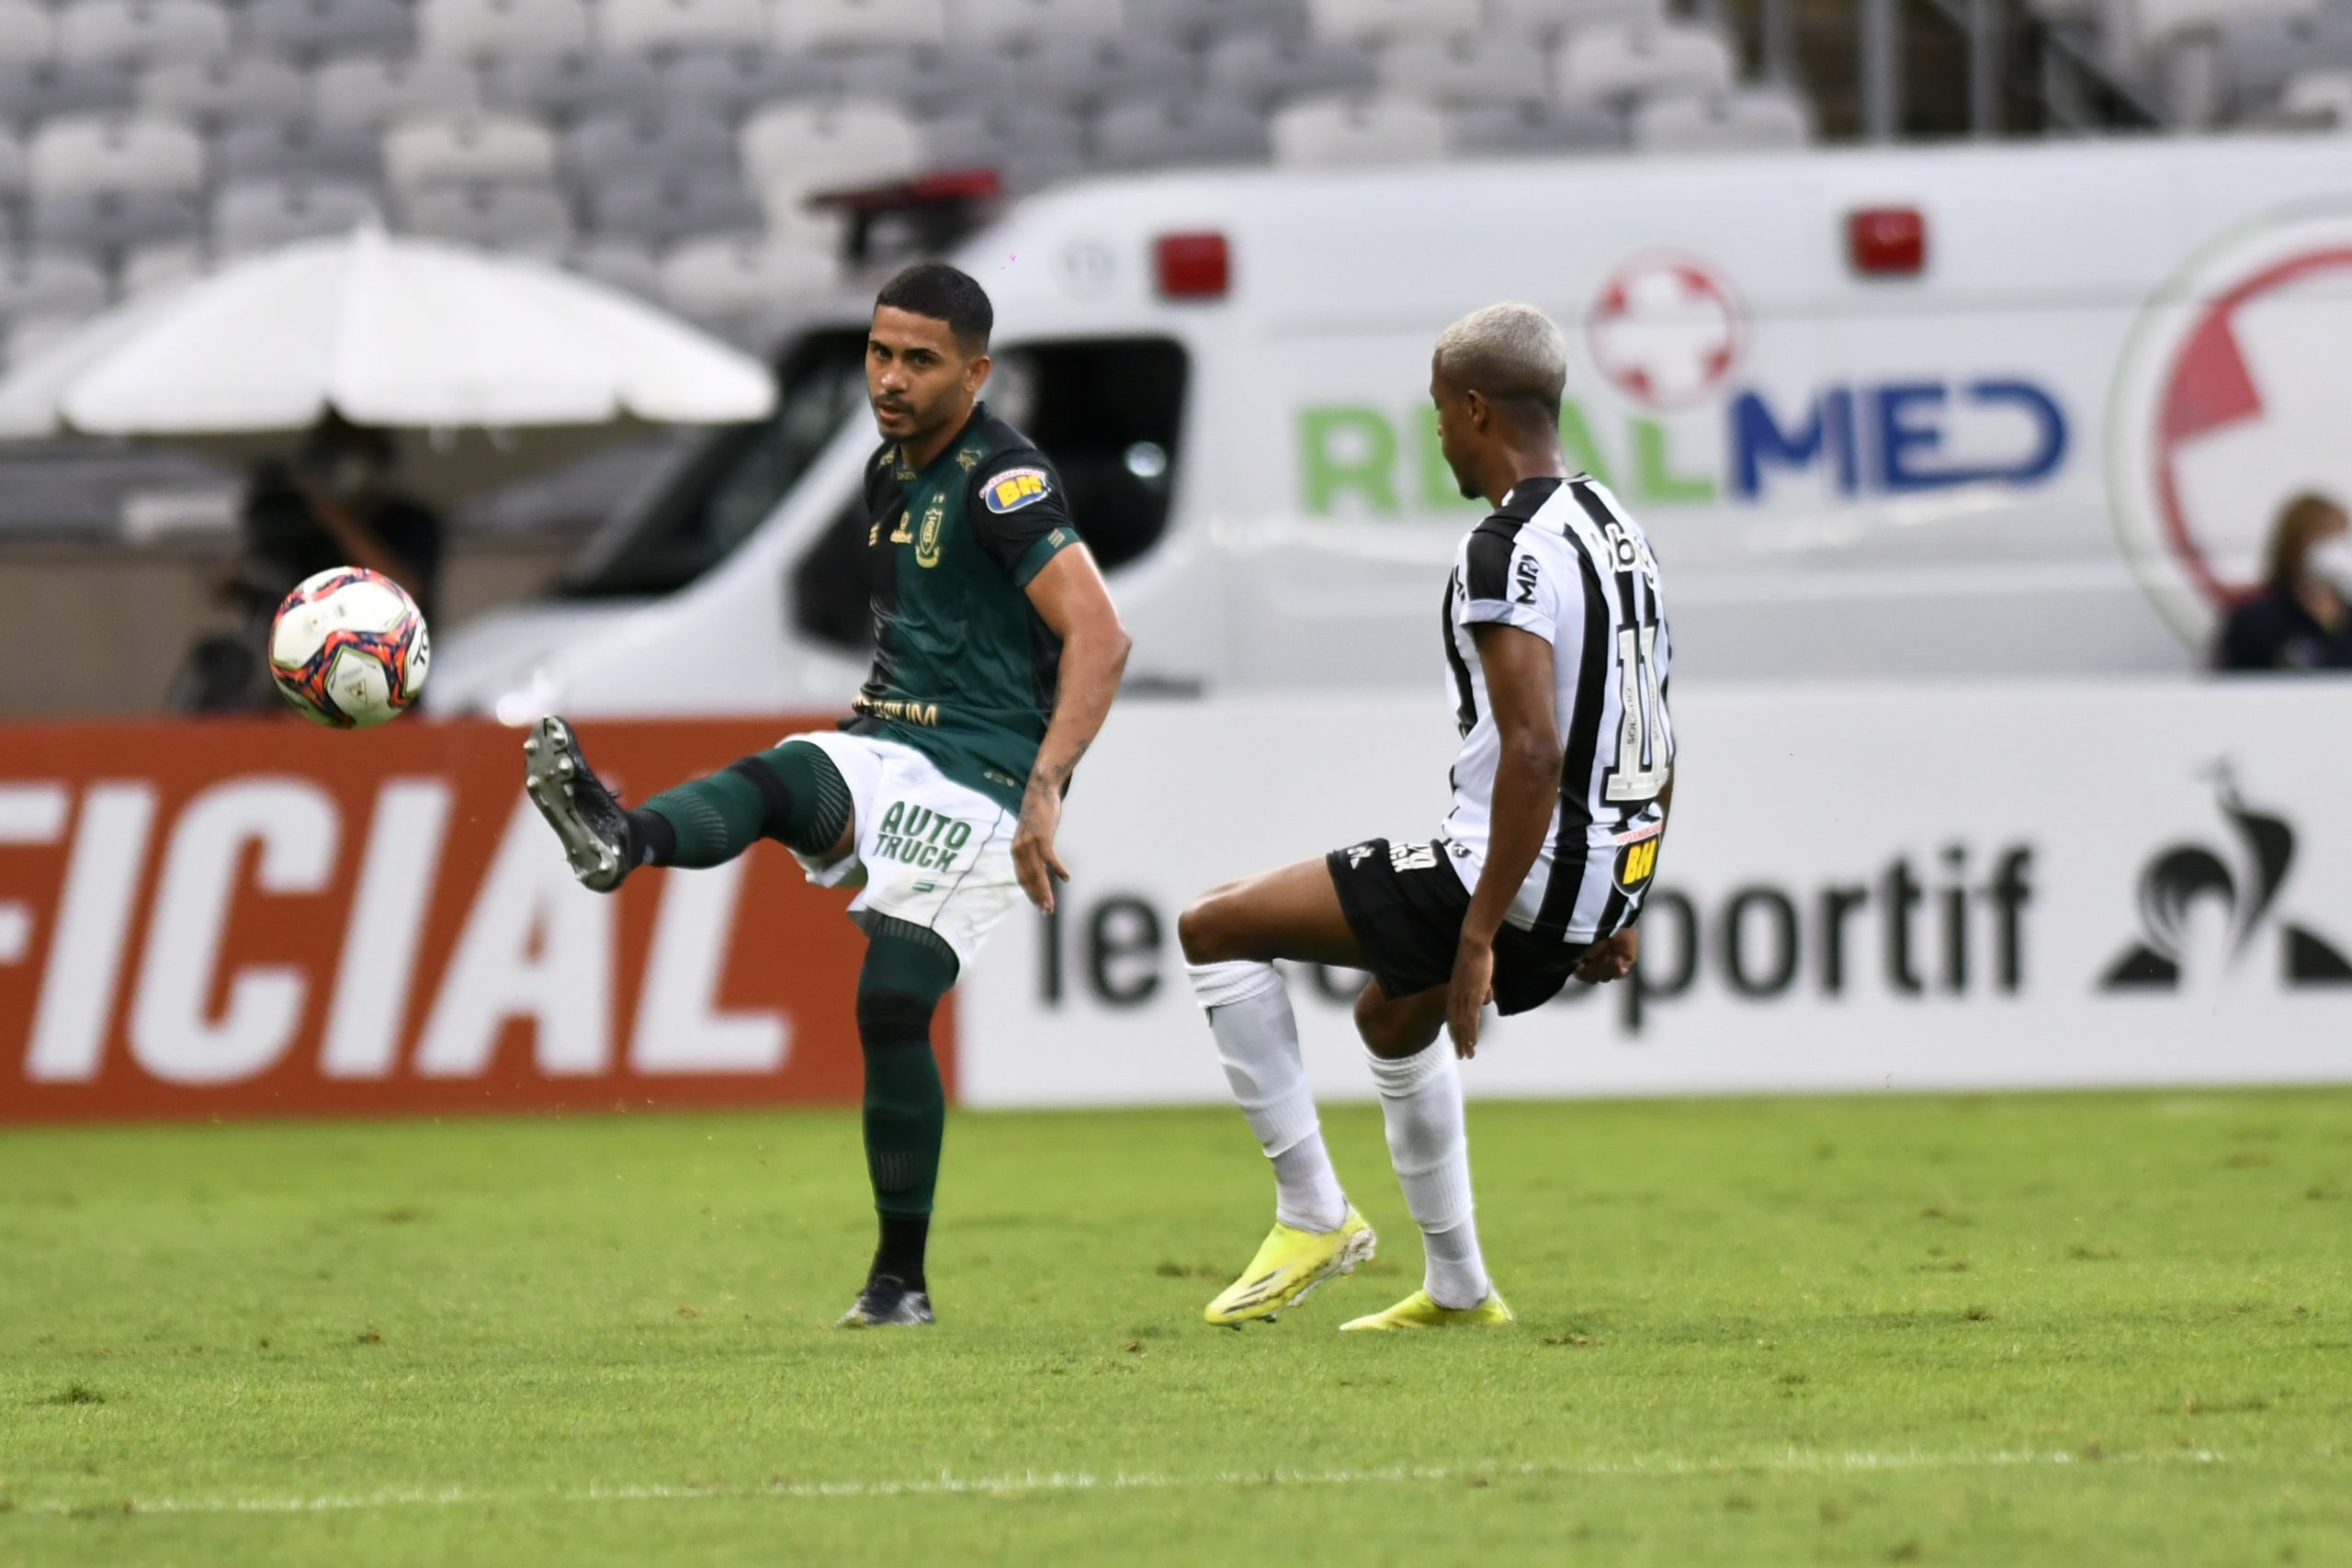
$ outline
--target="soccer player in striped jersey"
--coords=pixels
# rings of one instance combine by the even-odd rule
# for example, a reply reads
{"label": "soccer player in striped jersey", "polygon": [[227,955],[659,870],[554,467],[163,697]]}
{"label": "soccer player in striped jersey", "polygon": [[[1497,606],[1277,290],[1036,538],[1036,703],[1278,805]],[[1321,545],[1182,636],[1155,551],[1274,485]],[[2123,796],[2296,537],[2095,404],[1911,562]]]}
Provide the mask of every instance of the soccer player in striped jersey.
{"label": "soccer player in striped jersey", "polygon": [[1511,1015],[1547,1002],[1574,976],[1594,984],[1625,976],[1638,955],[1636,928],[1669,808],[1674,745],[1666,696],[1670,648],[1657,561],[1642,528],[1596,480],[1567,471],[1557,434],[1566,354],[1559,330],[1535,308],[1504,304],[1473,312],[1439,337],[1430,377],[1442,451],[1466,498],[1485,497],[1495,510],[1464,539],[1445,585],[1442,633],[1447,678],[1463,744],[1452,773],[1453,807],[1434,840],[1371,840],[1215,890],[1184,912],[1179,933],[1228,1080],[1277,1177],[1277,1222],[1248,1269],[1205,1309],[1212,1325],[1270,1318],[1372,1257],[1375,1235],[1344,1193],[1321,1140],[1289,1000],[1276,959],[1369,970],[1354,1015],[1383,1102],[1392,1161],[1426,1250],[1424,1287],[1386,1311],[1343,1324],[1349,1331],[1510,1324],[1513,1314],[1487,1275],[1476,1237],[1457,1056],[1474,1055],[1486,1003]]}

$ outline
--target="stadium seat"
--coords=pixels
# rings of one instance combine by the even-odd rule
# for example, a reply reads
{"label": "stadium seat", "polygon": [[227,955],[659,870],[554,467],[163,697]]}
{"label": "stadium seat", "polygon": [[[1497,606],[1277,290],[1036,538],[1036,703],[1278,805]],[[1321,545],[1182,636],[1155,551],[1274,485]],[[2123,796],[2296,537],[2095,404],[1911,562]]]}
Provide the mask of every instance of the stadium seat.
{"label": "stadium seat", "polygon": [[842,105],[816,106],[789,103],[761,110],[745,123],[739,136],[742,164],[752,187],[769,211],[789,214],[800,210],[810,193],[905,178],[920,171],[923,152],[915,124],[891,109]]}
{"label": "stadium seat", "polygon": [[106,64],[0,61],[0,104],[6,107],[0,118],[27,125],[62,115],[130,111],[136,104],[136,78],[129,67]]}
{"label": "stadium seat", "polygon": [[387,180],[396,196],[401,198],[437,184],[548,184],[555,178],[557,164],[556,139],[545,127],[530,119],[509,114],[488,113],[422,117],[401,121],[388,130],[383,138],[383,160]]}
{"label": "stadium seat", "polygon": [[937,45],[945,43],[944,14],[939,0],[780,0],[775,16],[778,41],[788,48],[829,52],[927,43]]}
{"label": "stadium seat", "polygon": [[653,112],[664,103],[662,82],[650,60],[639,56],[568,51],[548,55],[519,55],[493,62],[485,73],[483,89],[486,104],[498,109],[560,120],[603,112]]}
{"label": "stadium seat", "polygon": [[729,171],[668,178],[621,179],[596,185],[588,191],[586,203],[592,230],[598,238],[616,238],[661,249],[684,239],[715,235],[738,235],[761,230],[763,212],[744,185]]}
{"label": "stadium seat", "polygon": [[1024,104],[1049,104],[1080,109],[1132,97],[1176,95],[1195,89],[1197,68],[1192,51],[1169,41],[1140,36],[1126,38],[1076,38],[1054,40],[1021,54],[1016,62],[1017,100]]}
{"label": "stadium seat", "polygon": [[[1005,51],[1035,49],[1050,41],[1117,38],[1125,23],[1121,0],[956,0],[949,17],[949,38],[971,49]],[[1148,9],[1151,0],[1143,0],[1143,8]]]}
{"label": "stadium seat", "polygon": [[401,205],[408,228],[424,236],[552,258],[569,248],[575,235],[570,204],[552,187],[509,185],[437,186],[416,193]]}
{"label": "stadium seat", "polygon": [[1607,105],[1548,99],[1505,106],[1483,105],[1456,108],[1448,115],[1448,140],[1456,155],[1542,155],[1570,152],[1620,151],[1626,145],[1627,130],[1623,116]]}
{"label": "stadium seat", "polygon": [[590,16],[586,0],[419,0],[414,12],[422,53],[478,62],[500,55],[522,53],[553,53],[589,47]]}
{"label": "stadium seat", "polygon": [[205,224],[200,201],[190,192],[151,189],[82,189],[37,192],[30,206],[29,227],[35,243],[46,248],[111,254],[134,244],[161,240],[187,240],[201,234]]}
{"label": "stadium seat", "polygon": [[926,166],[933,169],[1029,166],[1046,162],[1082,163],[1085,147],[1083,126],[1075,118],[1041,107],[1006,108],[952,116],[925,122],[922,128]]}
{"label": "stadium seat", "polygon": [[1389,93],[1438,104],[1510,103],[1541,99],[1549,91],[1548,73],[1544,56],[1522,41],[1490,35],[1465,35],[1449,39],[1408,39],[1391,44],[1382,52],[1380,64],[1384,85]]}
{"label": "stadium seat", "polygon": [[1159,38],[1193,47],[1204,47],[1214,40],[1262,32],[1293,39],[1307,36],[1310,27],[1306,0],[1141,0],[1128,7],[1127,29],[1130,34]]}
{"label": "stadium seat", "polygon": [[212,235],[217,251],[225,257],[250,254],[304,240],[348,233],[367,220],[382,221],[384,215],[372,187],[354,183],[265,180],[238,181],[224,187],[215,198],[212,212]]}
{"label": "stadium seat", "polygon": [[281,116],[241,121],[221,129],[213,139],[210,164],[214,178],[223,183],[254,178],[300,176],[327,181],[345,180],[373,185],[381,175],[380,139],[368,128],[324,124],[301,116]]}
{"label": "stadium seat", "polygon": [[674,310],[705,322],[745,325],[780,314],[794,298],[822,294],[835,286],[839,269],[828,252],[787,234],[701,240],[681,244],[662,263],[660,283],[662,296]]}
{"label": "stadium seat", "polygon": [[2339,69],[2302,73],[2289,82],[2278,97],[2278,115],[2281,123],[2297,129],[2342,131],[2352,129],[2352,72]]}
{"label": "stadium seat", "polygon": [[1181,98],[1146,100],[1119,104],[1102,111],[1094,120],[1094,143],[1098,162],[1110,169],[1136,169],[1159,165],[1214,165],[1261,162],[1271,154],[1266,123],[1250,105],[1220,98],[1189,96]]}
{"label": "stadium seat", "polygon": [[659,89],[663,101],[692,106],[735,120],[761,104],[828,95],[839,88],[839,79],[833,62],[807,56],[773,53],[754,49],[686,51],[661,65]]}
{"label": "stadium seat", "polygon": [[1555,53],[1555,79],[1559,95],[1571,98],[1621,97],[1649,91],[1728,92],[1735,84],[1736,68],[1727,40],[1715,30],[1702,27],[1671,25],[1661,28],[1606,27],[1570,32]]}
{"label": "stadium seat", "polygon": [[471,112],[481,108],[481,83],[473,69],[458,62],[433,56],[404,60],[372,58],[337,59],[321,65],[312,76],[312,113],[322,120],[338,124],[377,126],[405,118]]}
{"label": "stadium seat", "polygon": [[1479,33],[1486,23],[1478,0],[1307,0],[1314,33],[1325,39],[1371,43],[1414,37],[1453,37]]}
{"label": "stadium seat", "polygon": [[186,125],[156,117],[73,116],[44,121],[28,146],[28,184],[36,195],[96,190],[191,192],[202,186],[206,160],[202,140]]}
{"label": "stadium seat", "polygon": [[209,128],[232,118],[299,114],[309,105],[309,84],[300,71],[287,62],[254,53],[227,60],[175,62],[149,66],[140,77],[138,92],[140,108]]}
{"label": "stadium seat", "polygon": [[565,269],[587,279],[649,300],[659,297],[660,269],[652,249],[646,244],[619,237],[600,237],[577,244],[560,259]]}
{"label": "stadium seat", "polygon": [[127,299],[194,280],[210,271],[210,254],[202,242],[188,240],[163,240],[128,247],[117,267],[118,295]]}
{"label": "stadium seat", "polygon": [[767,48],[772,37],[772,20],[763,0],[601,0],[596,19],[599,46],[612,52],[657,52],[695,49]]}
{"label": "stadium seat", "polygon": [[243,40],[250,45],[284,57],[306,62],[326,55],[404,54],[413,46],[414,33],[410,7],[401,0],[247,0],[240,14]]}
{"label": "stadium seat", "polygon": [[1657,27],[1668,21],[1666,0],[1487,0],[1489,36],[1551,42],[1571,29],[1600,26]]}
{"label": "stadium seat", "polygon": [[922,108],[926,114],[948,113],[1004,104],[1015,98],[1015,81],[1012,64],[1002,56],[921,45],[910,50],[861,51],[839,57],[834,62],[842,90],[854,100]]}
{"label": "stadium seat", "polygon": [[2307,71],[2352,67],[2352,4],[2335,4],[2313,16],[2277,12],[2256,12],[2222,24],[2217,38],[2221,83],[2231,105],[2242,115],[2256,112],[2276,101],[2291,79]]}
{"label": "stadium seat", "polygon": [[106,306],[109,291],[106,273],[85,256],[34,249],[0,254],[0,320],[33,316],[85,316]]}
{"label": "stadium seat", "polygon": [[732,173],[736,158],[736,137],[726,120],[715,114],[679,106],[659,114],[605,114],[579,121],[564,137],[564,161],[575,181],[602,183],[637,179],[672,179],[713,172]]}
{"label": "stadium seat", "polygon": [[1446,156],[1445,122],[1439,111],[1426,104],[1394,96],[1346,97],[1305,100],[1285,106],[1272,116],[1269,131],[1275,162],[1295,166],[1395,165],[1439,161]]}
{"label": "stadium seat", "polygon": [[57,14],[55,43],[57,57],[62,61],[141,65],[161,61],[218,59],[231,52],[230,13],[214,0],[74,0]]}
{"label": "stadium seat", "polygon": [[1312,39],[1292,39],[1268,33],[1250,33],[1220,39],[1210,45],[1204,56],[1204,77],[1209,94],[1262,107],[1287,97],[1375,90],[1380,76],[1377,58],[1370,50],[1355,44]]}
{"label": "stadium seat", "polygon": [[51,59],[54,49],[55,29],[50,8],[32,0],[0,0],[0,62],[31,62]]}
{"label": "stadium seat", "polygon": [[1701,152],[1777,151],[1801,149],[1813,140],[1813,120],[1807,106],[1785,91],[1765,88],[1728,93],[1667,93],[1645,98],[1633,109],[1630,141],[1637,151],[1666,153]]}

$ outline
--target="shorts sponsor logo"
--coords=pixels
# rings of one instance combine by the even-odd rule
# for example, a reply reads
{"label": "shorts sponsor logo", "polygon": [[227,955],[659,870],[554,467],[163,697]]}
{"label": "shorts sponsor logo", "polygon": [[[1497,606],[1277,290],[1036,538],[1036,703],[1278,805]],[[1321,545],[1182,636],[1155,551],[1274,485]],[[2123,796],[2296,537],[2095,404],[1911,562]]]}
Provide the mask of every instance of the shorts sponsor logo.
{"label": "shorts sponsor logo", "polygon": [[1391,845],[1390,855],[1393,871],[1399,873],[1433,870],[1438,864],[1438,848],[1434,842],[1399,843]]}
{"label": "shorts sponsor logo", "polygon": [[1042,468],[1020,468],[1004,471],[989,479],[984,493],[984,503],[992,513],[1008,514],[1034,503],[1050,491],[1047,478]]}
{"label": "shorts sponsor logo", "polygon": [[[915,803],[900,801],[889,806],[877,829],[875,847],[869,859],[892,861],[942,873],[962,869],[959,856],[972,837],[972,825]],[[927,883],[916,890],[931,890]]]}

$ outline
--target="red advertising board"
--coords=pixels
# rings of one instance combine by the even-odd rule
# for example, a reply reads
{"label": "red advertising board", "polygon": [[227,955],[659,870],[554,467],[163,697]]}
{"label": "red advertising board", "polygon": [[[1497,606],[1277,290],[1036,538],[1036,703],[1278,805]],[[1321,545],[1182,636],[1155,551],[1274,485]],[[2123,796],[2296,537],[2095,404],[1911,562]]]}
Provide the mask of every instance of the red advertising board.
{"label": "red advertising board", "polygon": [[[366,733],[332,733],[285,721],[209,721],[0,727],[0,1122],[855,1101],[861,1082],[853,999],[863,940],[843,915],[843,895],[808,887],[787,852],[771,844],[716,871],[641,873],[610,898],[577,887],[556,841],[521,793],[521,733],[489,723],[407,721]],[[634,797],[711,770],[810,722],[602,722],[587,731],[598,770]],[[952,1015],[942,1015],[942,1066],[953,1083]]]}

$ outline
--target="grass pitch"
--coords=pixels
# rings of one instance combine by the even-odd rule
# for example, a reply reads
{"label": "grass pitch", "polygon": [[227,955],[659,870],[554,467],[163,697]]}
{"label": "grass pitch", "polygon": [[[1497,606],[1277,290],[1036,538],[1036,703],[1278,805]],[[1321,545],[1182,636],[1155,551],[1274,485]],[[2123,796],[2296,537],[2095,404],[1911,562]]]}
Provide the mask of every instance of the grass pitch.
{"label": "grass pitch", "polygon": [[0,1134],[0,1563],[1080,1563],[1962,1562],[2352,1562],[2352,1093],[2290,1094],[1473,1106],[1473,1138],[1489,1260],[1523,1318],[1515,1332],[1402,1338],[1333,1332],[1418,1284],[1419,1257],[1370,1108],[1338,1111],[1327,1125],[1343,1176],[1386,1237],[1381,1260],[1274,1325],[1226,1333],[1196,1319],[1269,1223],[1271,1181],[1233,1112],[959,1116],[953,1122],[932,1278],[944,1321],[931,1332],[834,1333],[870,1242],[854,1117],[834,1113]]}

